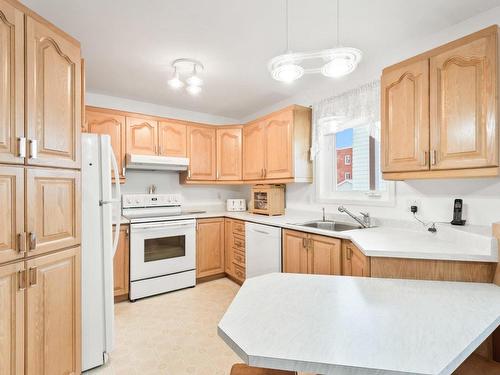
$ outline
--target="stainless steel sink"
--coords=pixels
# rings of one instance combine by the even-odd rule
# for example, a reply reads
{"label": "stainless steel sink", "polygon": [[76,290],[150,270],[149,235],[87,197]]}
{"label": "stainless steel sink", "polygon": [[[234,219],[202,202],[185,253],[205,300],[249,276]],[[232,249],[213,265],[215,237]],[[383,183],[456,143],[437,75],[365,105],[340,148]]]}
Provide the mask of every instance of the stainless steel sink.
{"label": "stainless steel sink", "polygon": [[310,221],[312,222],[301,223],[296,225],[307,227],[320,229],[324,230],[335,231],[343,231],[357,229],[363,229],[360,225],[353,224],[343,223],[332,221]]}

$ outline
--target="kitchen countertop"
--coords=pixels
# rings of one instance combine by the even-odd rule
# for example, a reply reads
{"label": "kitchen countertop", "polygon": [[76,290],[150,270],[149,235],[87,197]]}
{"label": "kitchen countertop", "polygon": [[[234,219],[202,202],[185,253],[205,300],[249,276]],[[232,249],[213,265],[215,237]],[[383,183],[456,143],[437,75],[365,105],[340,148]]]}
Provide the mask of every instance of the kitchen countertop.
{"label": "kitchen countertop", "polygon": [[[220,210],[197,213],[188,213],[178,216],[172,216],[171,220],[193,219],[219,217],[226,217],[246,221],[332,237],[351,240],[366,256],[375,257],[387,257],[417,259],[468,261],[498,262],[498,241],[492,234],[491,227],[469,225],[462,227],[453,226],[449,224],[437,224],[438,233],[432,233],[419,226],[410,225],[392,226],[383,224],[377,227],[365,229],[358,229],[339,232],[301,226],[297,224],[320,219],[318,214],[296,211],[280,216],[271,216],[259,215],[246,212],[229,212]],[[337,221],[346,222],[351,222],[348,217],[343,217]]]}
{"label": "kitchen countertop", "polygon": [[451,374],[500,324],[500,287],[492,284],[367,278],[275,273],[248,279],[243,285],[218,325],[218,334],[246,363],[256,366],[325,374],[352,375]]}

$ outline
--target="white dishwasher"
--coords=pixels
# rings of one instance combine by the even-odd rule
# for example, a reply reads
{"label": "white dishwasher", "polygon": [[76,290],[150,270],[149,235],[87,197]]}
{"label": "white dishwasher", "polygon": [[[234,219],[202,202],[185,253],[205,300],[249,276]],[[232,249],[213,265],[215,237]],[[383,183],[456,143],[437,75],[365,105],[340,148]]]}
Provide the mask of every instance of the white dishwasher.
{"label": "white dishwasher", "polygon": [[246,278],[249,278],[275,272],[281,272],[281,228],[270,226],[246,222],[245,226],[246,264]]}

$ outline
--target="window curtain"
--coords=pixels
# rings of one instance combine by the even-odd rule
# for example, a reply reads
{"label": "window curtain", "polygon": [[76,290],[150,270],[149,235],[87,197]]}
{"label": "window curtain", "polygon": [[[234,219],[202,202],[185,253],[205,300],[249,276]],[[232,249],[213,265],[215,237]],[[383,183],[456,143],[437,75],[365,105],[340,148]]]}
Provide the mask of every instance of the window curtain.
{"label": "window curtain", "polygon": [[335,96],[325,99],[313,105],[313,124],[311,158],[314,160],[319,152],[322,143],[320,141],[324,135],[335,133],[360,124],[369,124],[373,127],[380,119],[380,81],[377,80]]}

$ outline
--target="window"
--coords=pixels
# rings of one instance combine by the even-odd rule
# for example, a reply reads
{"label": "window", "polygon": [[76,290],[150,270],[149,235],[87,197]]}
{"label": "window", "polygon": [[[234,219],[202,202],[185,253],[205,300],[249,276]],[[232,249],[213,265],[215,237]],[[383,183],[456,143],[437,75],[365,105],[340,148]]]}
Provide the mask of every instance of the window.
{"label": "window", "polygon": [[359,201],[385,203],[393,201],[393,184],[385,182],[382,177],[380,166],[380,122],[370,123],[359,121],[349,121],[349,123],[339,123],[332,119],[322,124],[324,130],[319,141],[319,151],[316,157],[317,196],[321,201],[332,202],[355,202]]}

